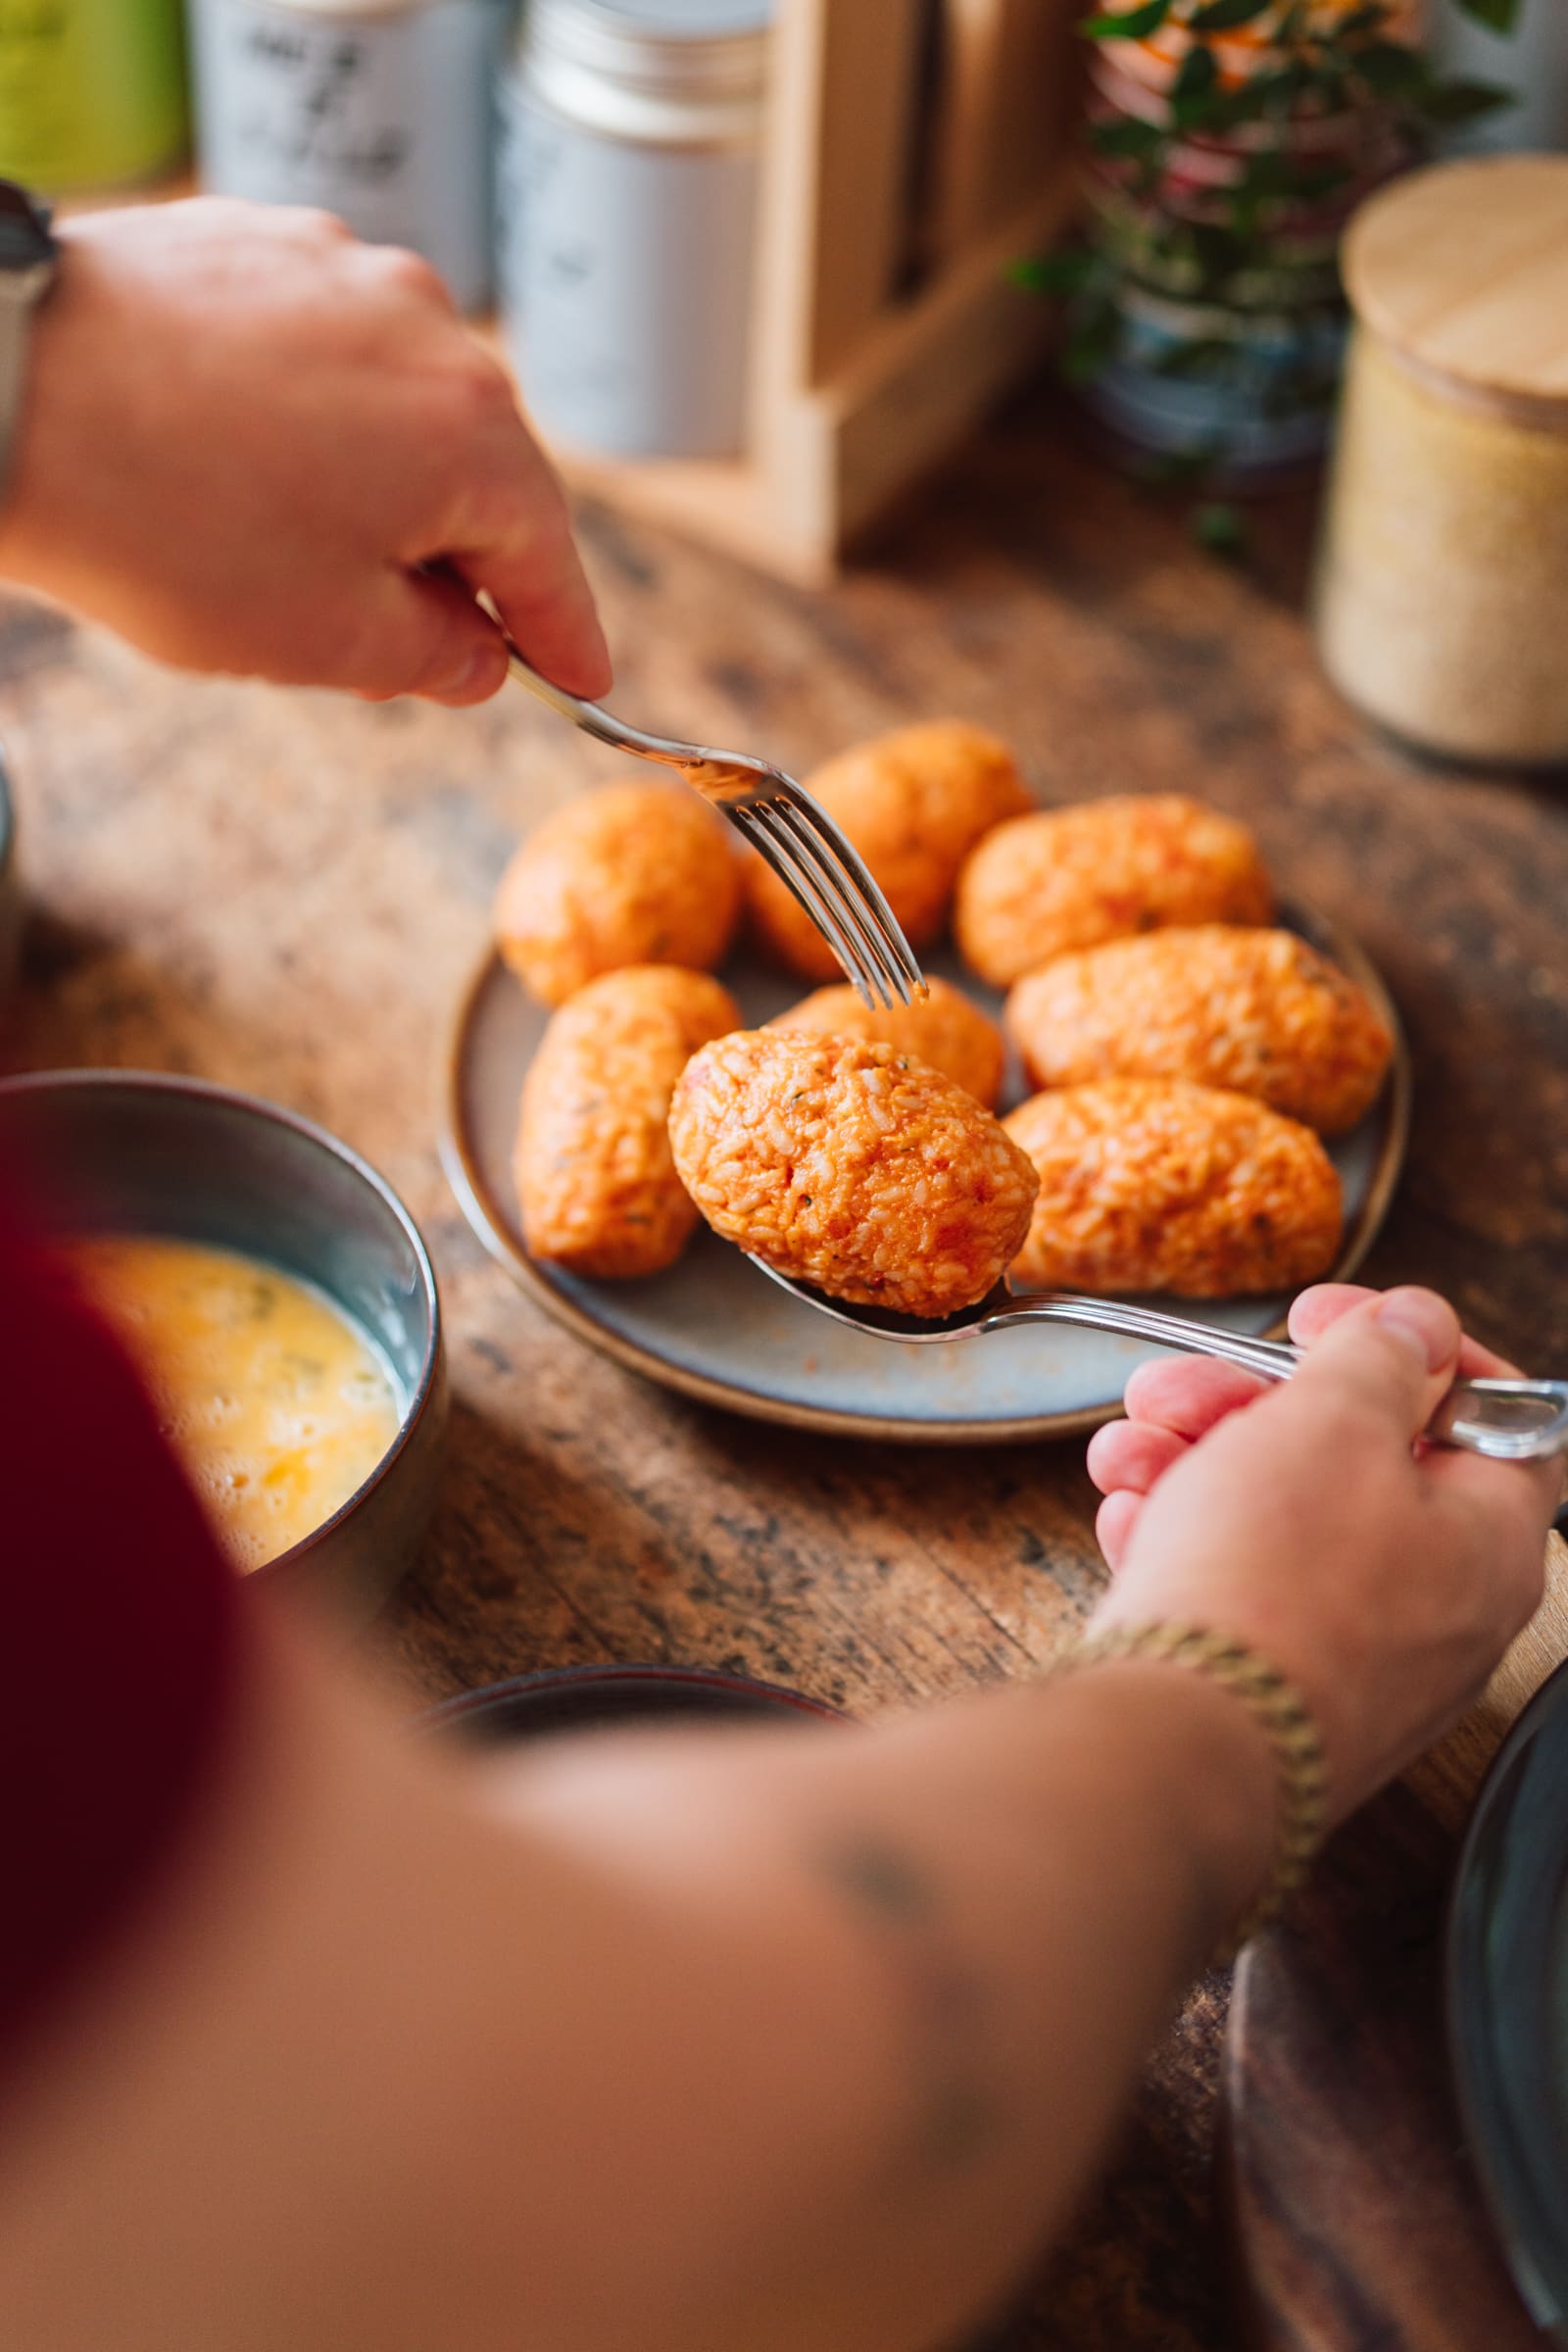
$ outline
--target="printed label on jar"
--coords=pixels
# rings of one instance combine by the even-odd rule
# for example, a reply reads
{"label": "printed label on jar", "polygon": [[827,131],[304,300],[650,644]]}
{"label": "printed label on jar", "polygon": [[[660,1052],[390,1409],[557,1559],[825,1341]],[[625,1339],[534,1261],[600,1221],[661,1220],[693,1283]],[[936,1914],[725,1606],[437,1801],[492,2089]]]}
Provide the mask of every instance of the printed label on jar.
{"label": "printed label on jar", "polygon": [[384,16],[329,16],[265,0],[200,0],[194,12],[202,159],[209,187],[252,200],[324,206],[367,240],[411,245],[441,270],[462,308],[477,307],[488,287],[490,78],[504,19],[497,0],[429,0]]}
{"label": "printed label on jar", "polygon": [[530,412],[548,436],[587,451],[615,455],[714,456],[737,452],[743,441],[756,200],[756,158],[750,150],[658,146],[614,140],[561,119],[511,85],[503,95],[498,191],[500,294],[509,349]]}

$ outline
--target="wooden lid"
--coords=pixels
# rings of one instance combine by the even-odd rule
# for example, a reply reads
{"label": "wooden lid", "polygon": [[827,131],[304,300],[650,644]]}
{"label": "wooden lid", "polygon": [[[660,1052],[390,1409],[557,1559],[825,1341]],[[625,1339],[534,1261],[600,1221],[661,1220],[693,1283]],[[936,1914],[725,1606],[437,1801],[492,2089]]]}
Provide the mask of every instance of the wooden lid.
{"label": "wooden lid", "polygon": [[1502,408],[1568,408],[1568,155],[1506,155],[1443,164],[1403,177],[1362,207],[1347,232],[1342,256],[1346,286],[1356,315],[1406,360]]}

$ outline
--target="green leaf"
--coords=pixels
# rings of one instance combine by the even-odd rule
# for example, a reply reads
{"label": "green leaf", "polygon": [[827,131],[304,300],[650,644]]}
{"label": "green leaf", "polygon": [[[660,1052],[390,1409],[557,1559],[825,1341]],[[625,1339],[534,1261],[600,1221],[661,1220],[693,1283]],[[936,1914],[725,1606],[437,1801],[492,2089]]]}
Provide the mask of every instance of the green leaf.
{"label": "green leaf", "polygon": [[1372,41],[1353,52],[1354,73],[1375,95],[1390,97],[1412,97],[1423,91],[1430,81],[1430,71],[1424,58],[1415,50],[1397,42]]}
{"label": "green leaf", "polygon": [[1517,103],[1514,93],[1496,86],[1457,80],[1431,85],[1418,98],[1417,103],[1423,116],[1432,123],[1451,125],[1475,121]]}
{"label": "green leaf", "polygon": [[1191,516],[1192,535],[1199,545],[1210,553],[1233,560],[1241,556],[1247,548],[1247,530],[1243,517],[1235,507],[1228,503],[1214,502],[1197,506]]}
{"label": "green leaf", "polygon": [[1206,5],[1200,7],[1189,21],[1190,28],[1197,33],[1228,30],[1253,22],[1275,4],[1273,0],[1206,0]]}
{"label": "green leaf", "polygon": [[1520,0],[1455,0],[1459,8],[1475,22],[1499,33],[1507,34],[1513,32],[1518,20]]}
{"label": "green leaf", "polygon": [[1218,69],[1212,53],[1205,45],[1194,44],[1188,51],[1171,86],[1171,97],[1175,99],[1203,93],[1214,87],[1218,79]]}
{"label": "green leaf", "polygon": [[1058,366],[1069,382],[1086,383],[1102,373],[1120,348],[1123,324],[1119,311],[1108,296],[1092,297],[1075,313],[1068,337],[1061,350]]}
{"label": "green leaf", "polygon": [[1049,253],[1018,259],[1008,265],[1006,274],[1013,283],[1027,291],[1047,295],[1065,295],[1079,293],[1090,283],[1099,267],[1098,256],[1083,246],[1071,246]]}
{"label": "green leaf", "polygon": [[1187,130],[1210,125],[1222,109],[1225,94],[1219,89],[1218,71],[1211,50],[1196,44],[1188,52],[1172,84],[1168,101],[1171,121],[1176,129]]}
{"label": "green leaf", "polygon": [[1091,145],[1101,154],[1143,162],[1153,162],[1163,153],[1166,135],[1157,124],[1129,118],[1123,118],[1112,122],[1094,124],[1091,130]]}
{"label": "green leaf", "polygon": [[1144,39],[1159,29],[1169,14],[1171,0],[1146,0],[1144,4],[1125,11],[1099,14],[1081,21],[1077,28],[1082,37],[1099,41],[1120,39]]}

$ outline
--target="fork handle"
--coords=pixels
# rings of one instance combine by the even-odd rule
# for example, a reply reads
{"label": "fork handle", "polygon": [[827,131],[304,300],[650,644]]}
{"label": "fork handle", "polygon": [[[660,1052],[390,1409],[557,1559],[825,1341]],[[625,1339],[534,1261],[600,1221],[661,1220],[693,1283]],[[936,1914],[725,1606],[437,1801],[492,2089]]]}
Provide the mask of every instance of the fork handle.
{"label": "fork handle", "polygon": [[712,798],[723,799],[726,787],[736,780],[731,764],[715,761],[693,746],[648,733],[616,717],[601,705],[575,697],[532,668],[497,618],[507,655],[509,673],[516,683],[594,739],[610,747],[678,770],[689,784]]}
{"label": "fork handle", "polygon": [[[1541,1460],[1568,1450],[1568,1381],[1477,1378],[1455,1381],[1439,1404],[1425,1432],[1434,1442],[1496,1459],[1519,1461]],[[1152,1309],[1063,1294],[1019,1295],[998,1321],[1034,1320],[1074,1324],[1149,1341],[1165,1348],[1226,1361],[1272,1382],[1289,1378],[1302,1361],[1300,1351],[1288,1344],[1251,1338]]]}

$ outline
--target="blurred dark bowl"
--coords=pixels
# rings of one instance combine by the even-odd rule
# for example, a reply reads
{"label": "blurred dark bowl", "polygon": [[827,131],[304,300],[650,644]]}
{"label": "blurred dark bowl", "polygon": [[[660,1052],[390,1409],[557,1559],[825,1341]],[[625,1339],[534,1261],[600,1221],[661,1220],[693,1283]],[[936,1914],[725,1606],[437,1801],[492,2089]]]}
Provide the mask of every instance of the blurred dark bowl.
{"label": "blurred dark bowl", "polygon": [[15,983],[19,971],[23,921],[23,893],[17,850],[17,828],[15,805],[5,748],[0,745],[0,1001],[4,1000]]}
{"label": "blurred dark bowl", "polygon": [[419,1725],[460,1732],[489,1745],[571,1731],[589,1731],[674,1719],[749,1720],[788,1718],[845,1723],[848,1719],[835,1708],[780,1687],[722,1672],[656,1665],[580,1666],[519,1677],[455,1696],[419,1713]]}
{"label": "blurred dark bowl", "polygon": [[84,1070],[0,1080],[0,1152],[33,1184],[33,1204],[48,1229],[61,1234],[131,1233],[162,1236],[249,1255],[302,1278],[329,1297],[376,1346],[395,1379],[401,1411],[397,1435],[374,1472],[315,1533],[251,1574],[257,1583],[328,1601],[339,1624],[370,1617],[416,1555],[433,1506],[447,1416],[447,1386],[438,1294],[429,1255],[412,1217],[383,1178],[342,1143],[310,1122],[265,1102],[196,1080],[137,1072]]}

